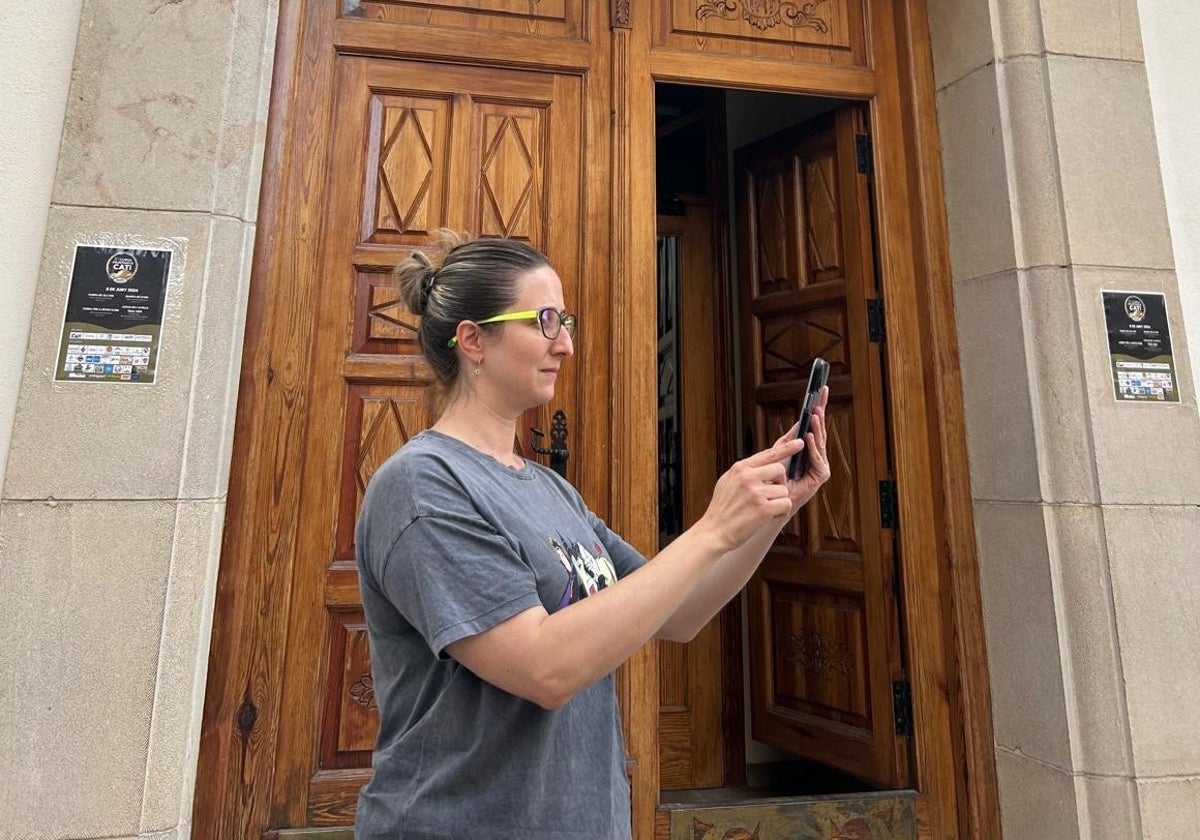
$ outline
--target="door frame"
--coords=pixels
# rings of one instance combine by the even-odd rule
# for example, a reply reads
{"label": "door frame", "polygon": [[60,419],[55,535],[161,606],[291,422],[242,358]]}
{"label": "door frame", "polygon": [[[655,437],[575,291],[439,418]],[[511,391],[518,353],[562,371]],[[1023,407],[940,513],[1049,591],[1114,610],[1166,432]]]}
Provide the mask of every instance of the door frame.
{"label": "door frame", "polygon": [[[612,404],[613,458],[611,513],[615,526],[638,546],[654,545],[655,524],[638,513],[652,507],[658,464],[634,442],[655,439],[655,319],[650,308],[626,305],[644,289],[654,290],[656,185],[653,166],[632,166],[630,162],[654,160],[653,83],[661,82],[763,90],[861,100],[867,104],[874,145],[875,226],[881,291],[885,304],[887,400],[900,517],[901,607],[905,623],[904,645],[913,698],[914,787],[918,790],[918,825],[921,838],[1001,837],[986,652],[974,531],[926,0],[880,0],[870,4],[869,39],[875,45],[873,69],[843,68],[687,53],[651,46],[652,4],[613,0],[613,46],[614,166],[612,172],[612,311],[627,314],[613,324],[613,391],[630,397]],[[652,645],[630,661],[621,688],[627,711],[630,758],[639,763],[656,755],[657,664]],[[634,832],[648,832],[658,783],[645,773],[634,775]]]}
{"label": "door frame", "polygon": [[[902,604],[907,626],[906,652],[913,685],[915,770],[920,837],[1000,838],[990,703],[949,261],[926,0],[870,0],[868,17],[875,68],[848,68],[651,48],[652,2],[585,3],[589,16],[612,20],[605,94],[585,104],[592,125],[612,123],[612,132],[586,164],[587,183],[608,183],[607,198],[589,199],[588,210],[602,253],[611,254],[607,310],[617,314],[610,335],[593,337],[597,351],[608,342],[608,382],[595,382],[586,396],[602,408],[581,435],[587,446],[607,447],[611,472],[586,476],[587,493],[607,504],[607,519],[633,543],[649,551],[656,541],[657,475],[656,454],[637,442],[656,439],[655,314],[655,217],[653,83],[661,82],[749,88],[867,101],[875,137],[876,218],[882,291],[886,302],[888,392],[901,519]],[[262,184],[232,461],[193,819],[198,838],[220,825],[244,829],[224,836],[246,836],[270,806],[269,767],[277,745],[280,671],[285,653],[279,630],[288,613],[299,465],[287,454],[302,446],[308,421],[307,339],[313,300],[297,279],[314,268],[290,245],[310,234],[289,198],[314,187],[323,173],[325,140],[317,136],[317,121],[297,110],[302,67],[331,68],[330,56],[301,41],[307,0],[281,0],[264,167],[277,175]],[[653,838],[658,797],[657,754],[658,667],[654,644],[648,644],[617,674],[630,761],[635,837]],[[587,66],[587,43],[568,42],[553,56],[516,55],[507,47],[476,50],[476,40],[466,33],[439,40],[437,50],[502,64],[566,69]],[[393,25],[379,31],[378,53],[428,56],[428,34]],[[241,801],[237,814],[213,814],[226,801]]]}

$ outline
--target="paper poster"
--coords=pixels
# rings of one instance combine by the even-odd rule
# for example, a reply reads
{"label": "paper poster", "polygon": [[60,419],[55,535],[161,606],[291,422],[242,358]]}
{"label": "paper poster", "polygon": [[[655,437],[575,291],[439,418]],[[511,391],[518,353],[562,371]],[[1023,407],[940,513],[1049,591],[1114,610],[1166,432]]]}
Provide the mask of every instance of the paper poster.
{"label": "paper poster", "polygon": [[141,249],[128,247],[76,244],[75,252],[55,374],[55,381],[154,384],[169,272],[173,252],[168,249]]}
{"label": "paper poster", "polygon": [[1143,402],[1176,403],[1180,401],[1179,386],[1174,363],[1164,294],[1159,293],[1105,290],[1101,292],[1108,335],[1110,360],[1115,398],[1121,402]]}

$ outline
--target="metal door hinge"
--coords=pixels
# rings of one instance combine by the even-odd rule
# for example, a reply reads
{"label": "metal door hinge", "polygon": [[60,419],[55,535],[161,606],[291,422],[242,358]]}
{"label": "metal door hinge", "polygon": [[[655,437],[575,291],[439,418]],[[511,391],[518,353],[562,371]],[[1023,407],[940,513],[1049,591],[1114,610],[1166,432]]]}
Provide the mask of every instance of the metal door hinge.
{"label": "metal door hinge", "polygon": [[871,174],[873,171],[873,142],[870,134],[866,133],[860,133],[855,135],[855,147],[857,171],[863,174]]}
{"label": "metal door hinge", "polygon": [[896,735],[909,737],[913,736],[913,715],[911,689],[910,683],[906,680],[893,681],[893,701],[896,731]]}
{"label": "metal door hinge", "polygon": [[899,516],[896,484],[893,479],[887,479],[879,482],[880,524],[881,528],[886,529],[898,530],[898,524]]}
{"label": "metal door hinge", "polygon": [[878,298],[871,298],[866,301],[867,311],[867,325],[869,341],[875,343],[883,342],[885,338],[885,326],[883,302]]}

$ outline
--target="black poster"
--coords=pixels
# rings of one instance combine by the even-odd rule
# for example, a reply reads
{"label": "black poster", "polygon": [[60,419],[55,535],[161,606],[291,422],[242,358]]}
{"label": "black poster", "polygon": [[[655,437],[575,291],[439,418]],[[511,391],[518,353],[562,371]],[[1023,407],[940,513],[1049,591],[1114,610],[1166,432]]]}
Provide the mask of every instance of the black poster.
{"label": "black poster", "polygon": [[1118,401],[1151,402],[1180,402],[1178,381],[1174,364],[1164,294],[1149,292],[1101,291],[1108,336],[1111,369],[1115,396]]}
{"label": "black poster", "polygon": [[172,251],[81,244],[76,247],[55,375],[55,381],[113,382],[153,384],[155,376]]}

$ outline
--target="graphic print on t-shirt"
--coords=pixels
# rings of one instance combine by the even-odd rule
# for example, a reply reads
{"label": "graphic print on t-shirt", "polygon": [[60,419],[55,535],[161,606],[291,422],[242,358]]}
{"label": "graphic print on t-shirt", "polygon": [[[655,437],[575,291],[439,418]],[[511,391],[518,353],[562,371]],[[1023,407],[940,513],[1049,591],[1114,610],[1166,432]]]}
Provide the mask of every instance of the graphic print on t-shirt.
{"label": "graphic print on t-shirt", "polygon": [[582,543],[569,541],[560,534],[558,538],[549,537],[548,541],[555,551],[568,575],[568,584],[558,604],[560,609],[611,585],[617,577],[613,564],[605,555],[599,542],[593,544],[593,550],[589,551]]}

